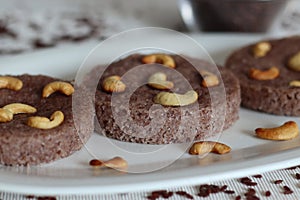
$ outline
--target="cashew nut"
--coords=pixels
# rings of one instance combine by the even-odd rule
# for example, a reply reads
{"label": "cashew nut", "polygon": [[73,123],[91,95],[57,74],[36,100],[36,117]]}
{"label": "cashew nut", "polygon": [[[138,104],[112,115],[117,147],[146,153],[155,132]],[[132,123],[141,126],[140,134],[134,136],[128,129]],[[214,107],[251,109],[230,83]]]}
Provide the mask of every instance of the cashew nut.
{"label": "cashew nut", "polygon": [[250,75],[249,73],[250,78],[258,80],[272,80],[278,77],[279,75],[279,69],[276,67],[272,67],[267,70],[265,70],[263,71],[255,68],[251,68],[250,71]]}
{"label": "cashew nut", "polygon": [[94,159],[89,162],[89,166],[90,165],[96,168],[102,167],[106,167],[116,169],[124,169],[128,167],[128,165],[127,161],[120,157],[115,157],[111,159],[106,161],[95,159]]}
{"label": "cashew nut", "polygon": [[29,105],[20,103],[11,103],[13,104],[9,104],[3,107],[3,109],[4,109],[8,110],[14,114],[25,113],[34,113],[38,110],[37,109]]}
{"label": "cashew nut", "polygon": [[56,127],[60,125],[64,120],[64,114],[60,111],[56,111],[51,115],[50,119],[46,118],[47,117],[43,117],[37,116],[29,117],[27,123],[28,125],[34,128],[43,129],[51,129]]}
{"label": "cashew nut", "polygon": [[291,81],[289,84],[289,86],[296,87],[300,87],[300,81],[298,80],[293,80],[295,81]]}
{"label": "cashew nut", "polygon": [[19,103],[11,103],[13,104],[9,104],[0,109],[0,122],[7,122],[13,120],[13,116],[14,114],[27,113],[35,113],[37,111],[36,108],[33,107],[25,104]]}
{"label": "cashew nut", "polygon": [[12,120],[13,118],[13,113],[6,109],[0,108],[0,122],[8,122]]}
{"label": "cashew nut", "polygon": [[120,157],[115,157],[109,160],[104,162],[104,165],[107,167],[117,169],[123,169],[128,167],[128,165],[127,161]]}
{"label": "cashew nut", "polygon": [[173,82],[169,81],[167,81],[167,77],[166,74],[162,73],[163,72],[160,72],[156,73],[150,76],[148,80],[148,85],[154,88],[162,90],[166,89],[170,89],[174,87],[174,86]]}
{"label": "cashew nut", "polygon": [[289,121],[278,127],[272,128],[259,128],[255,129],[255,132],[257,136],[264,139],[275,140],[289,140],[294,138],[298,136],[299,132],[297,123],[293,121]]}
{"label": "cashew nut", "polygon": [[5,88],[17,91],[21,89],[23,87],[23,83],[20,79],[8,76],[1,76],[0,79],[0,88]]}
{"label": "cashew nut", "polygon": [[300,51],[297,53],[289,59],[288,63],[288,67],[293,70],[298,71],[300,71]]}
{"label": "cashew nut", "polygon": [[185,106],[193,103],[197,101],[198,97],[198,93],[193,90],[191,90],[184,94],[179,94],[167,92],[161,92],[157,94],[154,98],[154,102],[165,106]]}
{"label": "cashew nut", "polygon": [[254,47],[253,50],[254,57],[258,58],[263,57],[271,50],[271,44],[268,42],[261,42],[257,43]]}
{"label": "cashew nut", "polygon": [[203,79],[202,84],[202,86],[207,87],[211,87],[215,86],[219,84],[219,80],[217,76],[212,73],[205,70],[201,70],[200,73]]}
{"label": "cashew nut", "polygon": [[43,98],[47,98],[48,97],[55,92],[58,91],[68,96],[74,93],[74,89],[72,85],[70,83],[59,81],[55,81],[46,85],[43,90],[42,94]]}
{"label": "cashew nut", "polygon": [[121,77],[116,75],[114,76],[110,76],[104,79],[102,86],[105,91],[108,92],[112,93],[113,92],[121,92],[125,91],[126,87],[126,85],[121,81]]}
{"label": "cashew nut", "polygon": [[152,54],[150,55],[145,56],[142,58],[142,62],[146,64],[157,63],[158,63],[171,68],[175,68],[176,66],[174,59],[170,56],[165,54]]}
{"label": "cashew nut", "polygon": [[213,153],[222,154],[229,153],[231,150],[232,149],[228,146],[222,143],[211,141],[202,141],[198,142],[195,142],[191,147],[189,150],[189,154],[194,155],[198,155],[211,152]]}

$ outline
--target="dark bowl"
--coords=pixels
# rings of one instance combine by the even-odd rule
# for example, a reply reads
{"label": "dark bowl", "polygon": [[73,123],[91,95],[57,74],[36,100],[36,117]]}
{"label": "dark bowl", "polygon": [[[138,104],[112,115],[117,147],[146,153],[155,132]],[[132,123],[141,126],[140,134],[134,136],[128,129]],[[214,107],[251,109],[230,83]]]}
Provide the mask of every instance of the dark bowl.
{"label": "dark bowl", "polygon": [[178,3],[182,18],[186,26],[189,31],[209,31],[252,32],[267,32],[274,22],[280,15],[286,6],[286,5],[289,0],[178,0]]}

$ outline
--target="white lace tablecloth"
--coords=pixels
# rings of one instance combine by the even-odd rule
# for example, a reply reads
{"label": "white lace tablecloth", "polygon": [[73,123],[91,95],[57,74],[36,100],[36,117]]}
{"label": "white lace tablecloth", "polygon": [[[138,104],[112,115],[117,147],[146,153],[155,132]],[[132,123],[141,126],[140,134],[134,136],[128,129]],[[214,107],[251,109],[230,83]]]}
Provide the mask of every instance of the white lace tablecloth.
{"label": "white lace tablecloth", "polygon": [[[29,194],[21,194],[1,192],[0,195],[0,199],[7,200],[26,200],[30,199],[43,200],[105,200],[103,199],[112,200],[122,200],[155,199],[152,193],[154,192],[163,194],[172,192],[173,194],[169,194],[168,198],[161,196],[156,199],[167,199],[171,200],[188,199],[197,199],[218,200],[253,199],[292,200],[300,199],[300,167],[294,167],[296,168],[291,168],[279,170],[262,174],[258,174],[248,177],[254,184],[247,184],[247,181],[241,181],[243,177],[235,179],[223,180],[215,182],[207,183],[207,185],[211,185],[212,188],[217,186],[227,188],[223,191],[220,191],[216,193],[210,192],[209,196],[203,197],[199,196],[201,185],[179,187],[173,188],[163,189],[167,191],[141,191],[132,193],[110,194],[77,195],[51,196],[36,196]],[[189,194],[184,196],[182,193]]]}

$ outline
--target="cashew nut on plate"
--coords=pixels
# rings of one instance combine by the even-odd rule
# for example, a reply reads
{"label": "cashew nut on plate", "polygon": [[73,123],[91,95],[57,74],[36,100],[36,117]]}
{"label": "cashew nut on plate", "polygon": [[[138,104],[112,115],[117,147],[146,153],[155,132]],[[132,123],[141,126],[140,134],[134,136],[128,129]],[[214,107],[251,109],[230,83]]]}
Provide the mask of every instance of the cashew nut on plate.
{"label": "cashew nut on plate", "polygon": [[189,150],[189,154],[196,155],[198,155],[211,152],[213,153],[222,154],[229,153],[231,150],[232,149],[228,146],[224,144],[219,142],[209,141],[201,141],[199,142],[195,142],[191,147]]}
{"label": "cashew nut on plate", "polygon": [[296,122],[292,121],[287,121],[289,122],[286,122],[282,125],[278,127],[268,128],[257,128],[255,131],[256,135],[260,138],[272,140],[290,140],[298,136],[299,132],[298,126]]}
{"label": "cashew nut on plate", "polygon": [[120,157],[115,157],[111,159],[106,161],[95,159],[92,160],[88,163],[92,166],[96,168],[102,167],[106,167],[116,169],[124,169],[128,167],[128,165],[127,161]]}

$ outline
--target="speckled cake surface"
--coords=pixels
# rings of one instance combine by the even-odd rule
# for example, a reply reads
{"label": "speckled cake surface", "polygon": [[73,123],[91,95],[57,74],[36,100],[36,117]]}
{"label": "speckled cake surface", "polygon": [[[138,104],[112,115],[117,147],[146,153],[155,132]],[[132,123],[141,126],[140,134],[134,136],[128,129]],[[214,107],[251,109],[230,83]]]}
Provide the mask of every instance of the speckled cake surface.
{"label": "speckled cake surface", "polygon": [[[214,136],[232,125],[238,118],[238,114],[240,102],[240,89],[238,81],[230,71],[222,67],[219,67],[220,74],[219,78],[224,82],[209,89],[201,86],[202,77],[200,75],[198,69],[205,69],[212,72],[219,71],[206,61],[195,59],[190,60],[196,68],[195,68],[186,60],[180,56],[170,55],[175,60],[176,66],[175,71],[163,66],[159,64],[154,64],[139,68],[143,63],[141,61],[144,55],[136,54],[113,63],[105,70],[100,79],[96,95],[96,114],[100,126],[96,127],[97,132],[111,138],[123,141],[140,143],[155,144],[180,143],[204,139]],[[168,79],[174,83],[174,88],[170,91],[182,94],[192,89],[198,93],[199,97],[196,103],[187,106],[177,107],[156,105],[153,99],[161,90],[151,88],[147,84],[147,80],[151,74],[156,72],[163,72],[167,75]],[[111,94],[104,91],[101,84],[105,78],[112,75],[119,75],[127,86],[126,91],[122,93],[115,93]],[[104,66],[98,66],[88,75],[89,79],[96,78],[97,71],[101,70]]]}

